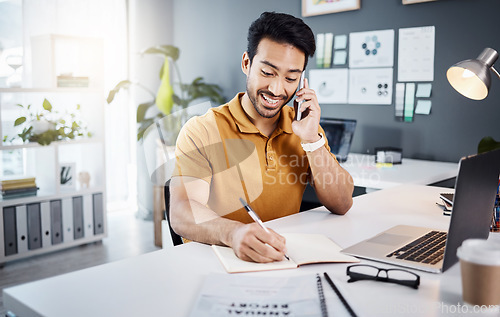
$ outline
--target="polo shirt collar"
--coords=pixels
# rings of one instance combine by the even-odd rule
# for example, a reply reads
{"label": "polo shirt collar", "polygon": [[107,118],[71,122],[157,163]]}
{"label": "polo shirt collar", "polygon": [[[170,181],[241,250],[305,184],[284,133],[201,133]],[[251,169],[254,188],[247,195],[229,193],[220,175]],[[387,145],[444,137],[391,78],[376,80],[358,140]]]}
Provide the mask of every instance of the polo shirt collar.
{"label": "polo shirt collar", "polygon": [[[241,132],[246,133],[261,133],[250,120],[244,110],[241,104],[240,100],[244,93],[240,91],[229,103],[229,110],[235,120],[235,122]],[[292,108],[286,106],[281,109],[280,117],[277,128],[278,129],[286,133],[291,134],[293,133],[292,126],[292,120],[289,114]]]}

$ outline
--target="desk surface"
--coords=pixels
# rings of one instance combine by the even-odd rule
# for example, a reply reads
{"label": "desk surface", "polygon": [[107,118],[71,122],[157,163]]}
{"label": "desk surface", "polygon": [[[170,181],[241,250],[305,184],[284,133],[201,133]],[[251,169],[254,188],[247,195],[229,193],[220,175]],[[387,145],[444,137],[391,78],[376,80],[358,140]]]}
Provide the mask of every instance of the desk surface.
{"label": "desk surface", "polygon": [[376,168],[374,155],[350,153],[347,161],[340,164],[353,176],[355,186],[378,189],[383,189],[405,184],[417,184],[426,185],[446,180],[457,176],[458,172],[458,164],[454,163],[422,160],[403,158],[402,164],[396,164],[391,167]]}
{"label": "desk surface", "polygon": [[[6,308],[21,316],[188,316],[205,277],[210,273],[226,273],[209,246],[197,243],[188,244],[154,252],[140,256],[59,276],[4,289],[4,303]],[[404,185],[356,197],[351,210],[344,216],[332,215],[324,207],[268,222],[268,226],[279,232],[324,233],[344,248],[354,244],[394,225],[403,224],[432,227],[447,230],[450,217],[443,216],[442,211],[435,203],[440,192],[448,189],[415,185]],[[443,274],[434,274],[415,271],[421,276],[421,287],[417,290],[398,285],[369,281],[361,281],[348,284],[345,269],[347,264],[309,264],[296,269],[242,274],[285,276],[325,272],[337,279],[348,300],[360,316],[399,316],[403,315],[426,316],[439,316],[462,309],[461,288],[459,265],[454,266]],[[325,288],[326,303],[334,303],[336,298],[332,290]],[[341,306],[335,311],[335,316],[348,316]],[[389,266],[376,263],[380,268]],[[489,237],[498,238],[495,233]],[[363,259],[361,263],[371,263]]]}

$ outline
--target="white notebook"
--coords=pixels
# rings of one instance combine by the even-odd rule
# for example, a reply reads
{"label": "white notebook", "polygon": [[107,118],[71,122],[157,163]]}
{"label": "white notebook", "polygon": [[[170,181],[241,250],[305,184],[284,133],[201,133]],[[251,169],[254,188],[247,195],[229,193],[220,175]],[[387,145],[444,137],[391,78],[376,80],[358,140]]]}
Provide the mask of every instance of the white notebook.
{"label": "white notebook", "polygon": [[332,263],[341,262],[345,263],[360,262],[357,258],[341,253],[341,247],[324,235],[320,234],[304,234],[288,233],[281,235],[286,238],[287,254],[291,260],[284,260],[279,262],[263,263],[259,263],[244,261],[237,257],[232,249],[227,247],[212,245],[214,251],[228,273],[233,273],[261,271],[298,268],[301,265],[319,263]]}

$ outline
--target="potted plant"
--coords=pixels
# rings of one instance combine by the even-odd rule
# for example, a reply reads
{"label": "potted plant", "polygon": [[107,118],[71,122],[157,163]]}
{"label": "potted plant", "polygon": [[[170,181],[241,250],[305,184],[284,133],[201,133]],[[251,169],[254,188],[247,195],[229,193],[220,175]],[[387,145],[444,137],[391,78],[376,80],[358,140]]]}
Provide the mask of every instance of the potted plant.
{"label": "potted plant", "polygon": [[14,126],[21,126],[23,129],[17,136],[10,139],[5,135],[3,142],[12,142],[19,138],[24,142],[37,142],[41,145],[49,145],[52,141],[71,140],[80,137],[91,137],[92,133],[87,131],[86,123],[81,120],[79,114],[81,105],[77,105],[75,111],[70,113],[66,112],[62,113],[54,110],[50,102],[44,98],[42,111],[33,111],[31,105],[25,106],[17,104],[27,113],[15,119]]}
{"label": "potted plant", "polygon": [[[197,100],[201,98],[206,98],[218,105],[225,102],[221,88],[217,85],[204,82],[202,77],[195,78],[191,83],[183,83],[177,62],[180,52],[177,47],[170,45],[158,45],[143,50],[140,55],[160,55],[164,60],[159,72],[161,83],[156,93],[139,83],[128,79],[119,82],[109,93],[107,100],[108,104],[113,102],[116,94],[123,89],[128,89],[133,86],[139,87],[150,95],[150,99],[137,105],[137,132],[138,150],[137,161],[138,189],[137,198],[139,207],[138,216],[144,219],[152,219],[153,203],[153,181],[147,166],[155,156],[156,150],[154,142],[145,142],[147,131],[153,131],[157,129],[147,129],[154,124],[164,132],[163,136],[169,139],[162,139],[163,145],[173,145],[182,126],[188,119],[187,108]],[[177,80],[171,84],[170,78],[172,65],[174,71],[172,73]],[[157,181],[157,186],[164,186]]]}
{"label": "potted plant", "polygon": [[[180,111],[176,112],[175,110],[184,110],[195,100],[205,97],[217,104],[221,104],[226,101],[222,95],[222,90],[218,85],[205,83],[202,77],[196,77],[189,85],[182,82],[181,75],[176,61],[178,60],[180,52],[177,47],[170,45],[160,45],[158,46],[150,47],[139,53],[142,55],[148,54],[159,55],[164,58],[163,64],[159,71],[159,75],[161,82],[156,94],[152,91],[138,82],[134,82],[127,80],[120,81],[109,93],[107,99],[108,104],[112,102],[115,96],[120,90],[129,88],[133,85],[139,87],[145,91],[150,95],[151,99],[138,105],[137,110],[137,122],[138,126],[137,139],[139,141],[143,140],[144,132],[154,123],[168,115],[172,116],[170,120],[176,120],[180,123],[174,133],[178,133],[181,126],[187,120],[185,111]],[[178,81],[172,85],[170,81],[170,65],[173,66]],[[150,110],[156,106],[156,110],[152,116]]]}

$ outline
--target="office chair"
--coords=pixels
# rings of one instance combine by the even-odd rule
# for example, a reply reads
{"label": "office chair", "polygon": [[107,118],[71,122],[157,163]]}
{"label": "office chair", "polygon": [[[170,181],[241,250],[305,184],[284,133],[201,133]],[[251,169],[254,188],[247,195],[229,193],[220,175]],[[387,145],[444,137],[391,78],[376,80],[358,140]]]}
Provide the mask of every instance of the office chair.
{"label": "office chair", "polygon": [[170,212],[169,207],[170,195],[169,191],[170,179],[165,183],[164,188],[165,212],[165,218],[168,224],[169,229],[173,244],[175,246],[182,244],[183,244],[183,241],[181,237],[172,229],[170,219]]}

